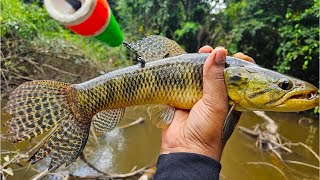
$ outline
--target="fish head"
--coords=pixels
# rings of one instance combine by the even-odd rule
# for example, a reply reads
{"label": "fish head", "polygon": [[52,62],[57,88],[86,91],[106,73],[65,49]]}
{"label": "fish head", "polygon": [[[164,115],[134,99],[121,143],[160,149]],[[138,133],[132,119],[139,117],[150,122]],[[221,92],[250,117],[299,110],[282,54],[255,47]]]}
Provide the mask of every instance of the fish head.
{"label": "fish head", "polygon": [[317,94],[318,88],[311,84],[305,81],[270,70],[258,66],[253,64],[252,66],[230,67],[225,69],[225,81],[228,91],[228,95],[232,103],[236,104],[236,110],[260,110],[267,111],[290,112],[296,112],[311,109],[319,105],[319,97]]}

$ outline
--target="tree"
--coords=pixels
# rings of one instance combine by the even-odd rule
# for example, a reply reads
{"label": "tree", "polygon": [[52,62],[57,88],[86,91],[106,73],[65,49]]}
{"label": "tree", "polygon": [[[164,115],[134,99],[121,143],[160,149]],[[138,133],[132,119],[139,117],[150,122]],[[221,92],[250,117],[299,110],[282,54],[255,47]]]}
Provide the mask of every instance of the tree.
{"label": "tree", "polygon": [[224,41],[231,52],[241,51],[253,57],[259,64],[268,68],[277,70],[283,73],[287,73],[309,81],[317,85],[318,81],[319,68],[318,51],[318,43],[319,35],[317,7],[319,8],[319,2],[311,0],[302,1],[294,0],[290,1],[286,0],[275,1],[269,0],[262,1],[256,0],[226,0],[227,8],[219,14],[219,18],[222,19],[222,27],[227,34],[223,37],[220,36],[219,41]]}

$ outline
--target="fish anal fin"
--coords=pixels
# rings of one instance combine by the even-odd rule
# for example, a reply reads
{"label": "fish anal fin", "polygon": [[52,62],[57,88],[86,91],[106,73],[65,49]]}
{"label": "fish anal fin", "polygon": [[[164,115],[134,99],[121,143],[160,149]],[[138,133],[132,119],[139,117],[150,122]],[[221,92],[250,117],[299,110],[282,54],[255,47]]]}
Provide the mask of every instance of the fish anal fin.
{"label": "fish anal fin", "polygon": [[123,117],[125,110],[125,108],[120,108],[118,109],[114,109],[104,110],[99,112],[94,116],[92,120],[93,124],[95,130],[99,132],[107,132],[111,131],[116,127]]}
{"label": "fish anal fin", "polygon": [[[51,162],[49,166],[49,170],[52,171],[56,169],[62,165],[62,164],[66,164],[66,166],[67,166],[76,160],[84,148],[87,141],[89,135],[90,125],[88,123],[87,127],[83,127],[75,126],[71,129],[69,130],[67,135],[62,139],[60,143],[53,151],[50,156],[51,158]],[[74,122],[75,125],[78,122]]]}
{"label": "fish anal fin", "polygon": [[175,111],[175,108],[171,106],[165,105],[153,105],[148,107],[148,113],[153,124],[159,128],[167,128],[171,123],[173,119]]}
{"label": "fish anal fin", "polygon": [[[75,160],[79,155],[82,151],[86,143],[89,134],[90,124],[85,125],[80,123],[76,119],[72,118],[59,126],[58,128],[38,150],[29,160],[33,164],[46,157],[49,156],[51,157],[51,161],[48,170],[53,171],[59,167],[64,164],[69,164]],[[73,160],[70,160],[72,156]]]}
{"label": "fish anal fin", "polygon": [[165,58],[179,55],[184,54],[186,53],[180,45],[176,42],[163,36],[157,35],[151,35],[135,42],[127,44],[126,45],[129,49],[133,51],[139,56],[146,62],[154,61],[157,60]]}

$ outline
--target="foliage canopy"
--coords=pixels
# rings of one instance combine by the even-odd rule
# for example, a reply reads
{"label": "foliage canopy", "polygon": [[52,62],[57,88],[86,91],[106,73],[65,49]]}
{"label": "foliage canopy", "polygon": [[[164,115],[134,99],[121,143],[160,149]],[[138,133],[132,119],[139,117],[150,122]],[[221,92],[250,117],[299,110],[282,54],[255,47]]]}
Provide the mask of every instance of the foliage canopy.
{"label": "foliage canopy", "polygon": [[[277,1],[269,0],[227,0],[223,1],[213,0],[183,0],[179,1],[169,0],[109,0],[109,4],[124,33],[126,41],[133,41],[147,35],[158,34],[166,36],[175,40],[185,48],[187,52],[195,52],[202,46],[206,44],[213,46],[221,45],[229,49],[230,54],[241,51],[251,56],[262,66],[295,76],[318,84],[319,65],[318,50],[319,29],[318,24],[320,0],[293,1],[281,0]],[[123,63],[126,58],[125,48],[109,48],[93,40],[82,38],[73,34],[66,30],[49,17],[42,6],[42,2],[37,0],[24,0],[24,3],[18,0],[5,0],[1,2],[2,7],[1,24],[1,37],[7,37],[13,32],[26,39],[32,39],[40,36],[49,41],[53,39],[62,38],[79,46],[87,54],[98,60],[108,59],[112,56],[117,58]]]}

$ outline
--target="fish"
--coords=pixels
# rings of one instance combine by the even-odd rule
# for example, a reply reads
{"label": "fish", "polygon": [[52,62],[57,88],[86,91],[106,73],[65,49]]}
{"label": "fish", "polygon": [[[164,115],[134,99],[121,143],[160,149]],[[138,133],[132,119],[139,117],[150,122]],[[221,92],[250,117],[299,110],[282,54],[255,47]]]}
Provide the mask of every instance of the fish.
{"label": "fish", "polygon": [[[180,45],[174,41],[162,36],[152,35],[132,43],[125,45],[134,52],[145,62],[143,66],[139,64],[112,71],[88,81],[78,84],[71,84],[47,80],[37,80],[24,83],[16,88],[11,94],[5,109],[13,117],[7,123],[12,139],[16,142],[31,139],[53,128],[57,128],[30,158],[31,163],[35,163],[46,157],[52,158],[48,170],[54,170],[63,165],[67,166],[74,162],[83,150],[86,144],[91,126],[98,132],[108,132],[113,130],[121,120],[127,107],[141,105],[149,105],[148,112],[153,123],[160,128],[168,127],[172,120],[176,108],[190,110],[193,106],[202,96],[203,65],[208,57],[209,53],[186,53]],[[227,55],[224,72],[225,83],[229,99],[229,103],[233,110],[242,111],[252,111],[256,110],[284,112],[296,112],[310,109],[319,105],[318,89],[312,84],[259,66],[253,63],[232,57]]]}

